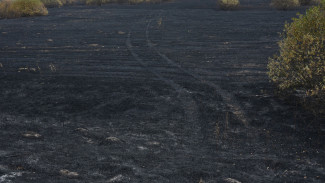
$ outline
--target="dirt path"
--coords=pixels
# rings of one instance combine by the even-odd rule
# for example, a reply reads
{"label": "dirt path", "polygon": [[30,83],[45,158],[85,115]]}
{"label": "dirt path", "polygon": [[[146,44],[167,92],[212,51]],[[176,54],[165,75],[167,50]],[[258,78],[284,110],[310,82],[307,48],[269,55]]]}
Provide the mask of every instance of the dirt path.
{"label": "dirt path", "polygon": [[295,11],[281,12],[267,8],[267,1],[242,1],[243,10],[226,12],[215,9],[215,2],[211,0],[188,1],[164,4],[131,6],[127,5],[107,5],[100,7],[75,6],[51,9],[49,16],[6,20],[0,20],[0,182],[198,182],[201,178],[205,182],[325,182],[324,167],[324,119],[315,117],[290,101],[283,100],[274,95],[266,74],[267,58],[277,51],[278,32],[282,30],[283,23],[295,15]]}

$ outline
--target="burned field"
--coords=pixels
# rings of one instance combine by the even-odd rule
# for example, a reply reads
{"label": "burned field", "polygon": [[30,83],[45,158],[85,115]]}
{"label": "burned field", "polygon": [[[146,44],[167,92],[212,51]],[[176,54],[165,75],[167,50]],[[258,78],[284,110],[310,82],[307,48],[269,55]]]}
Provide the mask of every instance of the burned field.
{"label": "burned field", "polygon": [[179,1],[174,3],[135,5],[71,6],[49,9],[49,16],[0,20],[0,182],[197,182],[201,180],[205,182],[325,182],[324,118],[314,116],[293,101],[276,96],[266,73],[268,58],[277,52],[278,32],[282,31],[284,22],[295,16],[296,11],[277,11],[252,1],[242,2],[242,9],[234,11],[223,11],[216,9],[213,1]]}

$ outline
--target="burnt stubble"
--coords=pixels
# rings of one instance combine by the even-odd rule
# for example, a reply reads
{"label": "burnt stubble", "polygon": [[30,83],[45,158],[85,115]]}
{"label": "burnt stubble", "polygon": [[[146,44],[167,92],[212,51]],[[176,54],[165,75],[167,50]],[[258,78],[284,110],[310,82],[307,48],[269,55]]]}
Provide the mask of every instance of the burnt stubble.
{"label": "burnt stubble", "polygon": [[284,22],[295,16],[296,11],[277,11],[268,7],[268,1],[242,1],[240,8],[234,11],[221,11],[216,6],[216,1],[177,1],[172,3],[135,5],[71,6],[49,9],[49,16],[0,20],[0,182],[194,182],[285,182],[325,182],[324,167],[324,118],[314,116],[293,101],[283,99],[273,93],[275,89],[268,80],[266,67],[269,57],[277,52],[278,32],[282,31]]}

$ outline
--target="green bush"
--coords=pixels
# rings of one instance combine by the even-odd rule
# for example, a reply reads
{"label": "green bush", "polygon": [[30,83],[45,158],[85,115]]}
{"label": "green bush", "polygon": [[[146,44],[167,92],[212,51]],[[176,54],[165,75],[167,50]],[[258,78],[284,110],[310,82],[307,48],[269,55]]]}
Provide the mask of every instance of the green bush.
{"label": "green bush", "polygon": [[4,0],[0,2],[0,16],[4,18],[13,18],[30,16],[34,16],[47,15],[48,13],[47,9],[46,8],[43,3],[39,0]]}
{"label": "green bush", "polygon": [[296,8],[300,6],[300,4],[299,0],[272,0],[271,5],[271,6],[277,8],[275,9],[283,10],[287,10]]}
{"label": "green bush", "polygon": [[232,10],[238,8],[240,4],[239,0],[219,0],[219,5],[222,10]]}
{"label": "green bush", "polygon": [[322,0],[322,5],[311,7],[304,16],[300,14],[298,18],[293,18],[291,23],[286,23],[282,35],[282,39],[279,43],[280,53],[269,59],[268,69],[269,69],[268,75],[273,82],[278,86],[281,91],[303,91],[306,95],[324,99],[325,93],[325,0]]}

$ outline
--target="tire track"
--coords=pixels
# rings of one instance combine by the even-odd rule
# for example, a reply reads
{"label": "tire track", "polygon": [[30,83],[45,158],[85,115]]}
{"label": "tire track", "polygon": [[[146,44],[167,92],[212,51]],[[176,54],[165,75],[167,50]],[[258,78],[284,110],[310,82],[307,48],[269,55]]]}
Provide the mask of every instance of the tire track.
{"label": "tire track", "polygon": [[[134,50],[131,41],[131,32],[129,32],[126,42],[126,46],[131,54],[140,65],[149,72],[165,83],[173,88],[177,93],[177,98],[181,101],[182,107],[184,110],[184,125],[183,131],[181,134],[174,137],[180,142],[180,146],[176,153],[174,158],[179,158],[181,157],[185,159],[180,162],[186,162],[192,166],[190,167],[197,167],[197,171],[203,171],[199,168],[205,167],[204,168],[210,167],[215,165],[213,163],[209,164],[210,161],[215,162],[214,158],[206,148],[207,145],[206,136],[202,131],[202,126],[199,120],[199,115],[198,106],[196,102],[192,97],[190,91],[184,88],[170,79],[168,79],[159,71],[153,66],[149,66]],[[175,165],[168,161],[163,163],[176,169]],[[192,139],[195,143],[189,143],[187,139]],[[189,161],[188,158],[189,156],[196,157]],[[195,154],[201,154],[204,158],[200,156],[192,156]]]}
{"label": "tire track", "polygon": [[[133,46],[131,42],[131,33],[130,31],[127,37],[126,44],[128,49],[137,62],[149,72],[156,76],[157,78],[173,88],[178,94],[178,98],[182,101],[183,104],[185,109],[184,108],[185,113],[186,121],[189,122],[189,126],[191,126],[191,124],[196,125],[198,125],[198,107],[195,101],[192,99],[191,92],[181,86],[173,81],[173,80],[165,78],[161,72],[157,70],[157,68],[153,66],[149,66],[142,58],[140,58],[138,54],[134,51]],[[199,129],[195,128],[198,132],[200,131]]]}
{"label": "tire track", "polygon": [[148,72],[150,72],[157,77],[157,78],[173,88],[178,94],[178,96],[182,101],[183,104],[185,108],[185,112],[186,120],[191,123],[189,124],[193,124],[197,123],[198,119],[197,105],[190,95],[190,92],[173,81],[166,78],[162,76],[162,74],[154,68],[148,66],[139,56],[133,49],[133,46],[131,42],[131,32],[129,32],[127,37],[126,44],[127,47],[131,54],[141,66],[145,68]]}
{"label": "tire track", "polygon": [[209,86],[215,89],[217,93],[221,96],[223,100],[232,112],[247,128],[248,124],[248,120],[247,116],[245,112],[240,105],[235,99],[235,98],[230,92],[223,89],[219,86],[216,84],[206,80],[197,74],[186,69],[182,67],[174,61],[166,56],[166,55],[157,50],[154,45],[149,38],[149,33],[150,35],[149,28],[151,23],[153,19],[150,19],[146,27],[146,38],[148,47],[153,50],[164,60],[169,64],[177,68],[184,73],[190,76],[196,80]]}
{"label": "tire track", "polygon": [[174,82],[163,77],[159,72],[152,68],[147,65],[139,56],[133,49],[133,45],[131,43],[131,32],[129,32],[128,35],[126,43],[126,45],[131,54],[141,66],[145,68],[148,72],[150,72],[162,81],[166,83],[166,84],[170,86],[179,93],[183,93],[187,91],[186,90]]}

